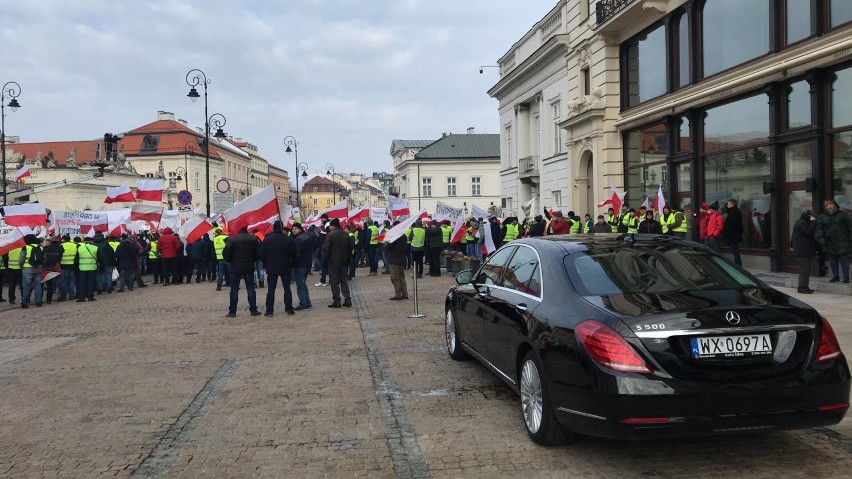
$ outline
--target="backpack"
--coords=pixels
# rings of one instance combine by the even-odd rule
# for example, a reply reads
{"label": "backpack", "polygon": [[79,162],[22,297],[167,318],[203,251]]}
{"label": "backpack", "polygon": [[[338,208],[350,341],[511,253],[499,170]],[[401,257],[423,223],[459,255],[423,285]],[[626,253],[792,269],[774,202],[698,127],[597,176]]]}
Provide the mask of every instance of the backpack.
{"label": "backpack", "polygon": [[44,262],[44,254],[42,248],[38,246],[34,246],[31,251],[28,261],[31,266],[41,266]]}

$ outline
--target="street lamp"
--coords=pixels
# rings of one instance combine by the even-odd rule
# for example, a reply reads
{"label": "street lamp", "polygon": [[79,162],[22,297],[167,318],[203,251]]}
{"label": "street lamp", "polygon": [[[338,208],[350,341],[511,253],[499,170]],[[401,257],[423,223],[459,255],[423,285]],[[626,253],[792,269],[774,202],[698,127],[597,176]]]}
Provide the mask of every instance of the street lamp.
{"label": "street lamp", "polygon": [[21,88],[19,84],[13,81],[4,84],[0,93],[0,148],[2,151],[2,177],[3,205],[6,205],[7,190],[6,167],[5,123],[5,101],[7,97],[10,99],[8,105],[14,113],[20,106],[17,99],[21,92]]}
{"label": "street lamp", "polygon": [[205,130],[204,144],[205,160],[205,175],[206,213],[209,218],[210,214],[210,158],[209,153],[210,125],[215,120],[215,125],[217,129],[215,136],[224,139],[225,135],[222,129],[226,122],[225,117],[220,114],[216,113],[208,117],[207,86],[210,82],[207,78],[204,72],[199,69],[191,69],[186,76],[186,82],[192,88],[187,95],[194,103],[200,96],[195,86],[202,85],[204,88],[204,104]]}
{"label": "street lamp", "polygon": [[335,174],[336,174],[334,164],[329,163],[325,165],[327,170],[326,173],[327,175],[331,175],[333,194],[333,204],[337,205],[336,204],[336,196],[337,184],[334,178]]}
{"label": "street lamp", "polygon": [[298,159],[297,142],[293,136],[288,135],[283,140],[286,147],[285,152],[287,155],[294,154],[296,163],[295,177],[296,181],[297,207],[299,208],[301,214],[301,206],[299,182],[299,176],[307,177],[307,170],[308,166],[306,162],[299,163]]}

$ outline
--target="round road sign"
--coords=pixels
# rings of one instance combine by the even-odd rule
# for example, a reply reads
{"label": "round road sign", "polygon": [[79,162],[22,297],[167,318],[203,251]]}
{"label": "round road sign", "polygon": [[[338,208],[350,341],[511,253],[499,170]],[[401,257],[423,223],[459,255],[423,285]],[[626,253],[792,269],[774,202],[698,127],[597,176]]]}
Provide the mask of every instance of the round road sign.
{"label": "round road sign", "polygon": [[177,199],[180,204],[186,206],[186,205],[190,205],[192,201],[192,195],[189,191],[185,190],[181,190],[177,195]]}
{"label": "round road sign", "polygon": [[232,187],[227,179],[221,178],[223,179],[219,179],[216,183],[216,190],[220,193],[228,193]]}

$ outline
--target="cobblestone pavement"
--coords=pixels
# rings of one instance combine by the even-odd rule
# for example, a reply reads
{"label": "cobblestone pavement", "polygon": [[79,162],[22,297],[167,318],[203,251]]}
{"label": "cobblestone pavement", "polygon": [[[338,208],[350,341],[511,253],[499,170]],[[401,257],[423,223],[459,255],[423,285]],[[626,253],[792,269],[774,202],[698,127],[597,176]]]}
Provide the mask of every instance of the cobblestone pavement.
{"label": "cobblestone pavement", "polygon": [[[0,310],[0,477],[388,477],[480,478],[515,477],[665,477],[830,478],[852,476],[852,419],[832,428],[691,440],[631,442],[584,438],[564,447],[542,448],[529,441],[523,429],[518,398],[477,362],[452,362],[444,350],[442,302],[452,277],[420,279],[420,310],[426,318],[410,318],[414,301],[387,301],[393,292],[388,276],[367,277],[362,269],[353,284],[355,308],[329,309],[330,288],[310,287],[314,307],[293,316],[249,317],[243,293],[237,319],[226,319],[227,291],[216,292],[210,283],[163,287],[156,285],[129,293],[100,295],[94,303],[63,302],[39,308]],[[801,298],[815,306],[832,322],[846,352],[852,354],[852,297],[818,294]],[[260,305],[267,290],[259,289]]]}

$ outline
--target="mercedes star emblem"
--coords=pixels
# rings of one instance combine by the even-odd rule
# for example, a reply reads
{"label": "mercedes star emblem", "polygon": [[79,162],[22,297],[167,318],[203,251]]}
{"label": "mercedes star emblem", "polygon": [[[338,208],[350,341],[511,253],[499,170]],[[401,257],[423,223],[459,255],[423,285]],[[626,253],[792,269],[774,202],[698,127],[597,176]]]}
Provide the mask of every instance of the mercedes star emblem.
{"label": "mercedes star emblem", "polygon": [[728,311],[725,316],[725,318],[730,324],[735,325],[739,324],[741,320],[741,319],[738,313],[733,311]]}

